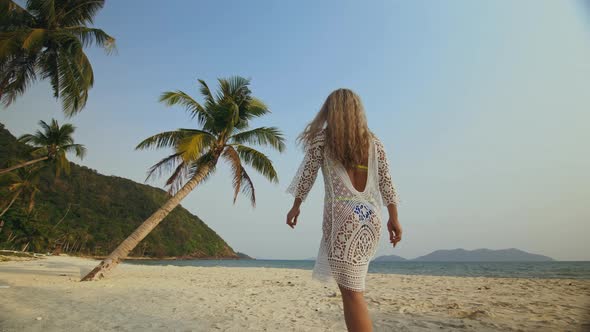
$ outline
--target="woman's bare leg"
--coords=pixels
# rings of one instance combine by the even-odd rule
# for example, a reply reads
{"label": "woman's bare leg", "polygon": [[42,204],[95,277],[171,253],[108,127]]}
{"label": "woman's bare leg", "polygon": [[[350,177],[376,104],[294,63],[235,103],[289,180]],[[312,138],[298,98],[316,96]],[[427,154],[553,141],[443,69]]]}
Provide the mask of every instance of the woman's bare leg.
{"label": "woman's bare leg", "polygon": [[367,306],[363,293],[350,290],[339,286],[342,296],[346,324],[349,332],[372,332],[372,325]]}

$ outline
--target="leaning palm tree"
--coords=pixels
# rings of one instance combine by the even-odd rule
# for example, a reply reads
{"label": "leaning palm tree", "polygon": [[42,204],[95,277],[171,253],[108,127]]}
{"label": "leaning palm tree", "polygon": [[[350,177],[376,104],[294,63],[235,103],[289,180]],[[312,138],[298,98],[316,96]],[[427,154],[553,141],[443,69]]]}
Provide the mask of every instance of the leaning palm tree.
{"label": "leaning palm tree", "polygon": [[35,134],[26,134],[19,137],[19,141],[25,143],[29,143],[33,145],[35,149],[30,153],[37,158],[28,161],[19,163],[13,166],[0,170],[0,174],[6,173],[11,171],[43,161],[51,161],[55,166],[56,176],[59,176],[61,171],[65,171],[66,175],[70,173],[70,166],[67,157],[67,153],[74,152],[76,156],[82,159],[87,151],[83,144],[75,144],[72,135],[76,128],[72,124],[66,123],[60,127],[56,120],[52,118],[51,125],[41,120],[39,123],[43,130],[37,130]]}
{"label": "leaning palm tree", "polygon": [[24,93],[27,87],[39,77],[50,81],[55,98],[61,98],[64,113],[68,116],[74,115],[85,106],[89,90],[93,85],[94,78],[91,64],[84,51],[84,47],[95,45],[111,52],[115,48],[114,38],[107,34],[103,30],[89,27],[98,11],[104,6],[104,0],[27,0],[25,8],[10,0],[0,0],[0,101],[8,106],[20,95]]}
{"label": "leaning palm tree", "polygon": [[13,196],[0,213],[0,217],[6,213],[17,200],[17,199],[22,197],[25,203],[28,203],[27,208],[27,212],[31,212],[35,204],[35,196],[39,191],[40,170],[42,166],[38,164],[25,168],[21,168],[15,172],[8,173],[0,176],[0,186],[4,187],[4,185]]}
{"label": "leaning palm tree", "polygon": [[233,174],[234,204],[239,192],[249,196],[253,207],[255,203],[255,195],[253,183],[244,166],[248,165],[272,182],[278,182],[278,177],[272,163],[264,153],[244,144],[255,144],[268,146],[282,152],[285,147],[283,134],[276,127],[261,127],[249,130],[249,123],[251,119],[262,116],[270,112],[264,103],[251,95],[248,78],[235,77],[228,79],[219,79],[219,90],[214,97],[204,80],[199,80],[200,91],[204,99],[204,104],[199,103],[183,91],[164,92],[159,100],[169,106],[182,105],[196,121],[199,129],[181,129],[160,133],[144,140],[135,149],[142,149],[170,147],[174,150],[172,154],[157,163],[149,169],[147,179],[173,169],[166,183],[171,197],[166,203],[146,220],[105,259],[81,280],[83,281],[100,279],[128,255],[195,187],[206,179],[213,173],[220,158],[228,162]]}

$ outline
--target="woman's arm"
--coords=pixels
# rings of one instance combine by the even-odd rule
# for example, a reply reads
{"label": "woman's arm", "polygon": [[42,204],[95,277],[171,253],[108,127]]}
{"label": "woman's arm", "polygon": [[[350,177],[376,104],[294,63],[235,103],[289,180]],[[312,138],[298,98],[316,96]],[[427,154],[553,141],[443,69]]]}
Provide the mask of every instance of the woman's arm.
{"label": "woman's arm", "polygon": [[323,161],[323,147],[324,143],[323,136],[319,136],[306,149],[305,157],[300,165],[296,174],[287,190],[288,193],[292,194],[295,198],[292,207],[288,213],[286,222],[292,229],[297,223],[297,218],[300,212],[300,207],[302,203],[306,198],[314,184],[320,167]]}
{"label": "woman's arm", "polygon": [[397,207],[399,203],[399,197],[391,176],[389,168],[389,162],[383,146],[381,142],[376,140],[378,163],[379,187],[383,202],[387,207],[389,218],[387,224],[390,240],[394,248],[398,242],[401,241],[402,229],[398,217]]}

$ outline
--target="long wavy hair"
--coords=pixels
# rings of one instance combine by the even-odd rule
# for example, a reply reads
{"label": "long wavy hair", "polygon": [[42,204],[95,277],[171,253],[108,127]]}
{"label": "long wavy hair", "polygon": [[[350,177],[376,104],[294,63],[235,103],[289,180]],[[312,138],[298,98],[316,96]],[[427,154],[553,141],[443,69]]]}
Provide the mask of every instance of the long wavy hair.
{"label": "long wavy hair", "polygon": [[325,148],[332,158],[341,162],[344,167],[348,169],[366,163],[368,159],[369,142],[372,134],[368,128],[365,112],[360,98],[356,93],[349,89],[342,88],[334,91],[328,96],[320,110],[315,117],[298,137],[298,141],[305,146],[309,146],[321,131],[325,129]]}

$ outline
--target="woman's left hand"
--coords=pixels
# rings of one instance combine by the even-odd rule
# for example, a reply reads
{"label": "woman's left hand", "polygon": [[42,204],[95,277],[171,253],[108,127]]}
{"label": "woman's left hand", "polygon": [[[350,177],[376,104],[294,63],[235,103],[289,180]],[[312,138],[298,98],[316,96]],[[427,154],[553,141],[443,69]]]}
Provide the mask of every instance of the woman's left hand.
{"label": "woman's left hand", "polygon": [[293,206],[287,215],[287,219],[286,224],[293,228],[295,227],[297,223],[297,219],[300,213],[299,207]]}
{"label": "woman's left hand", "polygon": [[398,242],[401,241],[402,237],[402,229],[400,224],[398,220],[396,219],[392,219],[390,218],[387,224],[387,228],[389,233],[390,239],[390,244],[391,242],[394,248]]}

